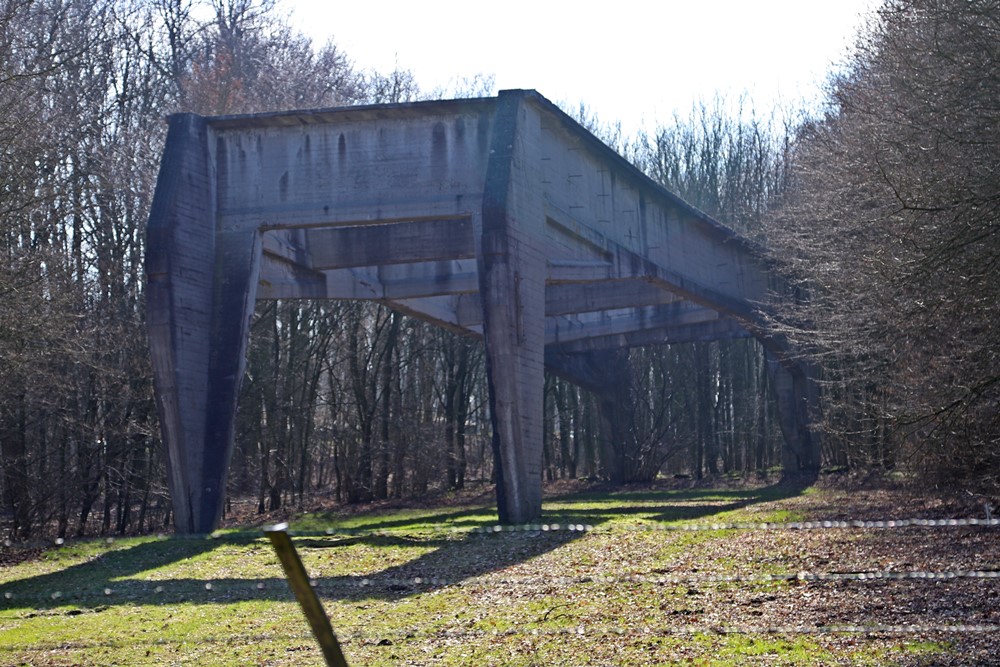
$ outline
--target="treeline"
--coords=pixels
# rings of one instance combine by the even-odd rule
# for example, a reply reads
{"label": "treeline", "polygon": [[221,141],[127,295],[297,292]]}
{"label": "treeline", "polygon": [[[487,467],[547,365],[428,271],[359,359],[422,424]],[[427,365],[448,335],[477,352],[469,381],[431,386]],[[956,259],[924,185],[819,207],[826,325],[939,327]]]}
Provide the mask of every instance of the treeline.
{"label": "treeline", "polygon": [[[426,97],[493,94],[490,80],[477,80],[452,91],[421,91],[408,70],[380,73],[361,70],[335,44],[316,45],[288,25],[276,0],[0,0],[0,518],[15,537],[50,528],[60,535],[157,530],[171,520],[145,335],[143,281],[144,230],[165,132],[164,115],[179,111],[215,114],[405,101]],[[901,30],[890,19],[924,6],[908,2],[892,6],[863,38],[856,66],[835,83],[828,117],[795,127],[728,103],[700,106],[647,135],[626,140],[580,113],[579,118],[653,178],[709,214],[778,248],[813,299],[808,311],[787,310],[778,325],[795,325],[805,349],[825,362],[829,428],[824,460],[842,465],[895,465],[922,452],[923,437],[952,433],[918,462],[945,460],[966,441],[995,460],[995,346],[990,346],[997,299],[989,262],[972,271],[952,266],[945,282],[977,296],[973,307],[934,282],[935,271],[957,255],[974,264],[984,242],[995,242],[995,169],[977,194],[962,189],[950,201],[923,195],[920,183],[940,184],[932,168],[897,182],[883,175],[923,164],[899,152],[911,145],[949,156],[948,180],[976,172],[959,148],[974,147],[984,169],[997,166],[983,135],[998,128],[985,92],[974,110],[926,108],[940,135],[881,134],[874,121],[895,110],[893,92],[870,87],[869,76],[888,86],[914,78],[886,68],[880,37]],[[492,478],[492,455],[481,342],[452,335],[367,302],[259,302],[240,402],[229,496],[253,501],[260,512],[297,504],[316,492],[346,502],[416,495]],[[627,468],[616,479],[642,482],[663,474],[707,475],[764,470],[779,463],[781,443],[762,350],[752,339],[648,348],[614,354],[629,369],[625,437]],[[596,397],[550,376],[545,379],[545,477],[608,477]],[[934,85],[946,83],[939,104],[997,88],[984,60],[981,80],[971,83],[962,65],[952,62],[948,82],[925,82],[912,93],[916,110]],[[940,240],[963,234],[954,252],[913,264],[929,236],[900,236],[908,229],[934,228]],[[892,256],[913,270],[885,283],[895,290],[869,294],[870,280],[894,278],[866,260]],[[895,147],[890,160],[869,154],[863,141],[844,153],[845,133]],[[986,11],[978,39],[987,41],[999,13],[975,1],[955,6]],[[892,349],[889,321],[924,321]],[[872,202],[890,193],[904,212],[874,218]],[[920,382],[943,391],[942,403],[918,399]],[[912,308],[895,320],[896,304],[906,295]],[[935,329],[933,322],[969,323],[967,329]],[[938,112],[961,120],[951,134]],[[863,173],[872,179],[858,191],[850,179]],[[960,389],[974,367],[981,380]],[[847,223],[851,243],[837,239]],[[976,56],[996,52],[996,39]],[[900,54],[917,47],[900,42]]]}
{"label": "treeline", "polygon": [[318,48],[280,19],[275,3],[265,0],[1,0],[0,5],[0,281],[0,457],[3,518],[14,535],[27,535],[38,526],[53,525],[59,534],[143,530],[162,526],[168,519],[163,457],[160,450],[144,324],[143,265],[145,227],[165,132],[164,115],[181,110],[215,113],[388,101],[416,94],[411,75],[401,71],[387,75],[359,72],[332,43]]}
{"label": "treeline", "polygon": [[781,318],[789,333],[823,365],[827,439],[836,444],[826,460],[848,466],[918,472],[923,482],[994,496],[1000,492],[1000,91],[1000,4],[994,0],[890,0],[869,23],[847,68],[832,80],[826,117],[799,127],[790,158],[791,187],[768,228],[767,241],[810,298]]}

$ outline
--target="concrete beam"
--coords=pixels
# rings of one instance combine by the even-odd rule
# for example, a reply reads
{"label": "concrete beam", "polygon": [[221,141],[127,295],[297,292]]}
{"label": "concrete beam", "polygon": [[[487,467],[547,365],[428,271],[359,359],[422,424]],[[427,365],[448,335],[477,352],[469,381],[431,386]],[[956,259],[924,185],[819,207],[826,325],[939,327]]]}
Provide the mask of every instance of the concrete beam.
{"label": "concrete beam", "polygon": [[458,218],[441,220],[423,220],[363,226],[306,230],[310,267],[317,270],[451,260],[458,259],[475,258],[475,248],[471,218]]}
{"label": "concrete beam", "polygon": [[395,300],[477,293],[479,281],[475,260],[453,260],[394,265],[361,267],[354,269],[331,270],[325,271],[329,298],[373,298]]}
{"label": "concrete beam", "polygon": [[620,335],[646,330],[659,329],[717,321],[722,316],[716,311],[683,301],[660,306],[642,307],[547,318],[546,325],[546,342],[550,345],[557,345],[590,338]]}
{"label": "concrete beam", "polygon": [[261,269],[257,294],[258,298],[263,300],[284,299],[323,299],[328,298],[327,280],[323,273],[310,270],[299,264],[286,261],[280,257],[265,251],[262,255]]}
{"label": "concrete beam", "polygon": [[560,283],[548,284],[546,288],[546,316],[553,316],[636,307],[671,304],[683,300],[670,291],[646,282],[633,280],[621,280],[586,283],[568,284]]}
{"label": "concrete beam", "polygon": [[548,282],[553,283],[581,283],[611,280],[615,279],[614,268],[612,262],[601,260],[548,259]]}
{"label": "concrete beam", "polygon": [[460,294],[411,299],[392,299],[380,300],[386,305],[391,308],[463,335],[482,335],[483,314],[479,294]]}
{"label": "concrete beam", "polygon": [[648,346],[746,338],[752,337],[751,333],[739,325],[735,320],[726,318],[685,324],[670,325],[660,328],[641,329],[629,332],[584,338],[552,345],[548,348],[565,354]]}

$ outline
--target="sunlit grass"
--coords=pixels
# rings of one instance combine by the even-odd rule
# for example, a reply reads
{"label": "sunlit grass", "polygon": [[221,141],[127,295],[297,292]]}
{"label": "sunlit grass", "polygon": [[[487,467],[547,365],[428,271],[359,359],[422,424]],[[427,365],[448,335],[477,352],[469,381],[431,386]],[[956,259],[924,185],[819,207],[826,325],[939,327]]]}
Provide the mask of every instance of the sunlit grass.
{"label": "sunlit grass", "polygon": [[[648,530],[685,525],[799,521],[807,517],[794,501],[799,492],[769,489],[648,491],[584,494],[547,499],[539,524],[518,531],[494,533],[495,509],[479,505],[343,515],[309,514],[291,521],[295,543],[352,665],[400,665],[675,664],[722,665],[742,662],[774,664],[884,664],[904,655],[935,655],[949,648],[932,640],[908,644],[905,637],[843,639],[838,636],[722,633],[711,629],[738,622],[752,627],[767,622],[763,615],[797,602],[795,581],[710,582],[697,577],[796,572],[796,533],[785,531],[697,530]],[[284,665],[321,664],[322,659],[266,537],[259,530],[230,530],[209,538],[137,538],[72,542],[0,572],[0,664],[61,665],[149,664]],[[581,524],[594,530],[568,530]]]}
{"label": "sunlit grass", "polygon": [[340,532],[404,532],[414,534],[454,530],[458,531],[497,525],[496,509],[489,505],[456,508],[420,509],[397,510],[383,514],[359,514],[351,516],[339,516],[335,514],[315,513],[300,517],[291,523],[290,528],[293,532],[329,532],[333,534]]}

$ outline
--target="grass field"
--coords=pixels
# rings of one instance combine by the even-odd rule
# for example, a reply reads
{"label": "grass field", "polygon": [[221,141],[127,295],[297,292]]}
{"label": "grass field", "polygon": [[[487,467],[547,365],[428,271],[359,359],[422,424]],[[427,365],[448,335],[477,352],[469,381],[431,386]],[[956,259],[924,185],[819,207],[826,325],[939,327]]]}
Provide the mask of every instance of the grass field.
{"label": "grass field", "polygon": [[[797,528],[789,524],[802,521],[956,516],[973,510],[897,492],[772,487],[678,490],[651,488],[609,492],[584,492],[548,497],[539,525],[497,531],[492,508],[487,504],[305,515],[291,522],[295,542],[351,665],[873,665],[1000,664],[1000,527],[928,526]],[[0,571],[0,665],[321,665],[322,657],[266,538],[256,529],[228,530],[212,538],[145,537],[74,542],[47,549]]]}

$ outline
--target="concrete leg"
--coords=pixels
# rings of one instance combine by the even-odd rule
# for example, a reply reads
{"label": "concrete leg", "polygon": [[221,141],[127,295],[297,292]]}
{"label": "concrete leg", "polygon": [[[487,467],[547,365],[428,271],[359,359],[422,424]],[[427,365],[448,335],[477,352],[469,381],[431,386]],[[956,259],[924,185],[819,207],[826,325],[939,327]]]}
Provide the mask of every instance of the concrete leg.
{"label": "concrete leg", "polygon": [[206,425],[201,465],[200,486],[194,487],[196,496],[200,494],[200,507],[193,512],[192,521],[196,532],[204,532],[217,526],[222,515],[229,464],[234,444],[237,403],[245,368],[250,326],[254,310],[262,252],[260,233],[253,232],[221,233],[216,235],[216,266],[208,374],[208,388],[206,408]]}
{"label": "concrete leg", "polygon": [[492,139],[482,218],[483,232],[479,259],[480,291],[484,314],[483,324],[493,428],[499,517],[502,523],[525,523],[537,518],[541,512],[543,401],[544,367],[545,262],[539,241],[545,216],[540,202],[532,191],[530,172],[535,145],[530,130],[524,130],[526,110],[518,95],[501,96]]}
{"label": "concrete leg", "polygon": [[594,394],[598,399],[601,457],[604,475],[614,484],[622,484],[629,480],[631,465],[628,455],[636,449],[635,434],[631,431],[627,403],[632,388],[627,349],[611,349],[568,354],[561,354],[553,350],[547,351],[545,357],[546,366],[552,372]]}
{"label": "concrete leg", "polygon": [[605,474],[612,483],[618,485],[634,480],[635,468],[634,454],[637,446],[627,403],[631,400],[631,380],[627,349],[587,352],[595,371],[603,378],[603,385],[596,394],[599,400],[600,432],[602,459]]}
{"label": "concrete leg", "polygon": [[249,324],[255,298],[261,252],[259,234],[254,231],[216,233],[213,166],[208,149],[208,131],[203,119],[192,114],[172,117],[161,175],[154,199],[147,238],[147,321],[162,436],[166,451],[175,527],[179,533],[208,533],[216,528],[221,517],[229,459],[232,448],[237,395],[244,368]]}
{"label": "concrete leg", "polygon": [[767,353],[768,368],[776,398],[781,430],[785,440],[782,457],[783,470],[787,473],[800,474],[815,474],[820,469],[820,435],[815,426],[819,419],[819,393],[818,386],[808,367],[799,365],[789,366],[778,361],[772,354]]}

